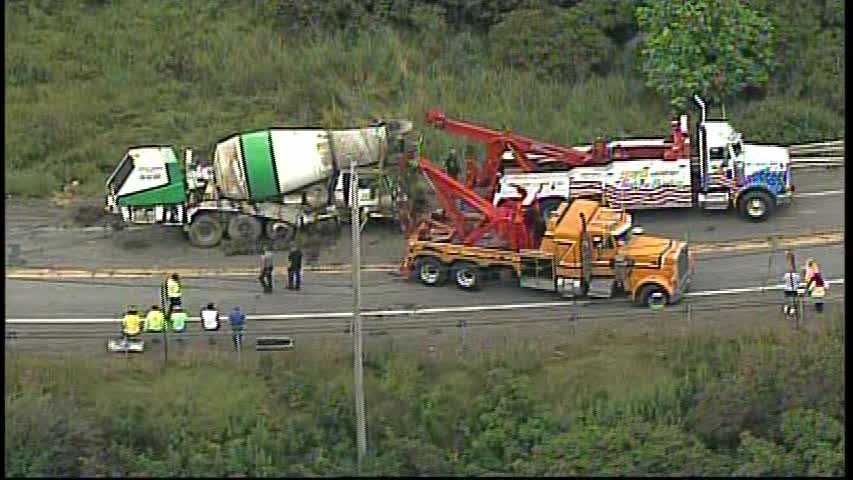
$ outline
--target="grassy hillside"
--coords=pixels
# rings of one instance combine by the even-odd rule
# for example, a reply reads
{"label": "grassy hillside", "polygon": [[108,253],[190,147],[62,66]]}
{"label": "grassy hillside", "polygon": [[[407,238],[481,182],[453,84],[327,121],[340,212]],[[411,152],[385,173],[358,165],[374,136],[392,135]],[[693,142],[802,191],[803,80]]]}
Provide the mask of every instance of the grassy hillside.
{"label": "grassy hillside", "polygon": [[[104,180],[129,145],[159,142],[194,147],[205,155],[216,140],[231,133],[271,125],[312,125],[339,126],[363,122],[372,117],[402,117],[420,121],[427,108],[439,107],[455,115],[496,125],[504,124],[535,137],[566,143],[588,143],[595,135],[650,135],[665,132],[669,114],[666,101],[644,87],[636,60],[636,38],[630,27],[633,8],[590,14],[593,19],[615,19],[611,24],[587,27],[598,33],[598,43],[587,45],[574,64],[549,62],[547,71],[516,60],[534,48],[562,58],[573,43],[567,40],[555,47],[525,44],[518,53],[502,43],[509,25],[516,32],[511,11],[465,10],[458,1],[439,2],[445,10],[423,6],[426,2],[362,2],[374,6],[366,14],[358,2],[236,1],[136,2],[6,1],[6,138],[6,191],[15,195],[46,195],[71,178],[79,179],[88,193],[100,193]],[[843,131],[843,107],[820,90],[770,88],[729,105],[729,114],[750,139],[789,143],[840,137]],[[432,132],[427,138],[428,152],[437,155],[455,140]],[[574,31],[570,26],[555,25],[557,32]],[[843,54],[840,62],[843,85]]]}
{"label": "grassy hillside", "polygon": [[[791,333],[787,325],[750,335],[720,337],[695,333],[686,338],[663,325],[652,335],[618,333],[604,328],[582,345],[569,343],[558,357],[535,341],[515,342],[514,347],[470,354],[464,361],[451,354],[440,360],[388,347],[368,349],[365,364],[369,454],[365,475],[477,475],[491,473],[531,475],[826,476],[844,476],[844,321],[837,317],[817,333]],[[5,354],[5,475],[10,476],[253,476],[352,475],[355,471],[354,421],[350,351],[338,341],[317,348],[255,358],[245,355],[241,366],[232,358],[170,352],[170,364],[164,373],[156,354],[125,360]]]}

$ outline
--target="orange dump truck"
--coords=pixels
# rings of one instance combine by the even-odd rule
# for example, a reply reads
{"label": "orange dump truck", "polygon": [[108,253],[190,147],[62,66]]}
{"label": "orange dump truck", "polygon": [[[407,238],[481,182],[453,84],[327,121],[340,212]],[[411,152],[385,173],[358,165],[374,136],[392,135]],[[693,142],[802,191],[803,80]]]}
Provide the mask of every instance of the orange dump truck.
{"label": "orange dump truck", "polygon": [[538,249],[513,249],[461,244],[451,240],[453,236],[422,227],[410,237],[401,269],[430,286],[443,284],[450,278],[462,289],[477,289],[491,272],[509,269],[519,281],[521,287],[557,292],[565,297],[609,298],[620,294],[627,295],[637,306],[647,306],[651,302],[676,303],[689,286],[692,270],[692,263],[687,242],[644,235],[639,227],[632,228],[632,216],[623,211],[602,206],[596,201],[577,199],[570,204],[565,202],[550,215]]}

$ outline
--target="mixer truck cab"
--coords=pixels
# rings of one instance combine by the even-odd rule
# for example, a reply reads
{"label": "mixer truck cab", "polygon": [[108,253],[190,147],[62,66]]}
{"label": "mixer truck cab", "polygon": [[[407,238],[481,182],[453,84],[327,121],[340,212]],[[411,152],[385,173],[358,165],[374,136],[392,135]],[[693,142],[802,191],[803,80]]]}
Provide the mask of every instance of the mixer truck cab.
{"label": "mixer truck cab", "polygon": [[187,197],[186,181],[184,173],[171,146],[151,145],[130,148],[106,182],[106,210],[110,213],[121,216],[122,221],[129,223],[144,224],[160,223],[174,225],[181,225],[186,217],[185,204]]}

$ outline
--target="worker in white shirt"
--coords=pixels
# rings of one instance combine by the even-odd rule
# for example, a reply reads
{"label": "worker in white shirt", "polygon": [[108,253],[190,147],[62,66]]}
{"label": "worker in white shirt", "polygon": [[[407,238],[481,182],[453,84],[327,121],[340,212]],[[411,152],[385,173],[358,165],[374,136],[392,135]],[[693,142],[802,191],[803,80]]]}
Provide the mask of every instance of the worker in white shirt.
{"label": "worker in white shirt", "polygon": [[203,329],[207,331],[216,331],[220,328],[219,319],[219,314],[218,310],[212,302],[207,304],[207,306],[201,310],[200,315],[202,326]]}

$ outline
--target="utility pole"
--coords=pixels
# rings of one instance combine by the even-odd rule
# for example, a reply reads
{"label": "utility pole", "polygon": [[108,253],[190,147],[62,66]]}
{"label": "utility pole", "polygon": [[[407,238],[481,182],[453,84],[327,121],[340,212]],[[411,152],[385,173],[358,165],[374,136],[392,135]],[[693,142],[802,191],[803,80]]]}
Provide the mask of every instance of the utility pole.
{"label": "utility pole", "polygon": [[353,318],[354,378],[356,425],[356,441],[358,453],[358,468],[360,474],[367,447],[365,405],[363,378],[362,328],[360,312],[361,308],[360,269],[361,264],[360,255],[361,218],[359,204],[358,175],[357,171],[358,165],[356,157],[350,156],[350,194],[352,241],[352,272],[353,294]]}

